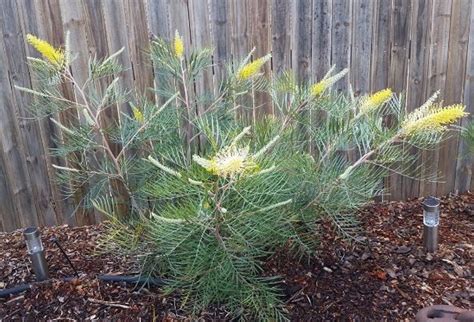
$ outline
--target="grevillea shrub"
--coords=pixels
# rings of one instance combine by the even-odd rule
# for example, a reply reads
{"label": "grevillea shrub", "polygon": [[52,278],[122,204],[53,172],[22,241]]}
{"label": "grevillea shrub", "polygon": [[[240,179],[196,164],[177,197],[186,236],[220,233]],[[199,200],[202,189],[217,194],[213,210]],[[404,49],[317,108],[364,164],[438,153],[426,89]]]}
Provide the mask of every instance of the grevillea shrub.
{"label": "grevillea shrub", "polygon": [[[436,93],[423,105],[411,113],[406,113],[401,98],[389,89],[356,98],[331,91],[331,86],[347,74],[347,69],[336,73],[332,69],[316,84],[299,84],[289,71],[267,80],[260,71],[271,57],[252,58],[252,52],[243,62],[233,62],[218,74],[223,78],[216,91],[197,90],[203,73],[212,73],[211,49],[187,50],[177,33],[171,44],[159,39],[152,41],[150,52],[157,84],[151,91],[155,100],[132,95],[136,90],[120,88],[122,67],[117,62],[119,52],[103,60],[90,59],[87,79],[79,83],[70,70],[75,53],[55,48],[32,35],[27,40],[43,55],[42,59],[30,58],[30,64],[36,78],[34,89],[20,89],[35,96],[32,112],[36,117],[48,117],[58,130],[57,145],[53,152],[64,164],[56,165],[59,179],[72,195],[82,192],[81,207],[93,207],[107,215],[109,229],[102,243],[106,250],[135,255],[144,275],[164,277],[167,281],[165,291],[179,291],[183,308],[195,313],[212,304],[224,305],[238,315],[253,319],[284,319],[278,276],[263,276],[261,264],[276,249],[285,245],[306,257],[314,250],[317,237],[315,222],[323,216],[332,219],[336,227],[347,237],[358,236],[358,227],[354,212],[381,192],[381,180],[392,172],[417,177],[419,163],[411,148],[432,149],[442,140],[448,126],[466,114],[462,105],[442,106],[436,102]],[[257,118],[245,111],[254,109],[252,94],[263,92],[271,102],[275,114]],[[77,123],[66,123],[61,116],[65,113],[79,117]],[[72,99],[64,94],[64,88],[72,88],[76,97]]]}

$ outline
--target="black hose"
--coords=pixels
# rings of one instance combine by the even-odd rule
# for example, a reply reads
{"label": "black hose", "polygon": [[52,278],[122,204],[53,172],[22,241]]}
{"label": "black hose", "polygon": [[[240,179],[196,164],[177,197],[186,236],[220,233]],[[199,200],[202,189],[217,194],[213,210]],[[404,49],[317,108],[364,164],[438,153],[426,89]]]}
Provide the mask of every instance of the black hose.
{"label": "black hose", "polygon": [[[149,278],[141,276],[135,276],[107,275],[100,275],[96,278],[105,282],[123,282],[132,284],[136,284],[151,285],[160,286],[164,284],[164,281],[160,278]],[[26,284],[21,284],[11,288],[0,290],[0,298],[9,296],[17,294],[30,289],[33,285],[48,282],[43,280],[42,282],[38,282]],[[64,281],[71,281],[75,279],[74,277],[67,277],[62,279]]]}
{"label": "black hose", "polygon": [[31,288],[32,286],[32,284],[21,284],[12,288],[0,290],[0,298],[4,297],[8,297],[8,296],[17,294],[27,290]]}
{"label": "black hose", "polygon": [[160,286],[164,284],[164,281],[160,278],[149,277],[139,276],[141,275],[135,276],[130,276],[110,275],[101,275],[97,276],[98,279],[107,282],[122,282],[138,284],[146,284],[151,285]]}

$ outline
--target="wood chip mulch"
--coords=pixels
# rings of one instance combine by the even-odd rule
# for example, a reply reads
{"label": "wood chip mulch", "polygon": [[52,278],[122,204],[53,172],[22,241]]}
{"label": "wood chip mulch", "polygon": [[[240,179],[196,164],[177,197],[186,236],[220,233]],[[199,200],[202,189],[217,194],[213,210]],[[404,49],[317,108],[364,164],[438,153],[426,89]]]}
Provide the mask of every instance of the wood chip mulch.
{"label": "wood chip mulch", "polygon": [[[327,221],[321,225],[321,247],[315,259],[299,261],[291,252],[282,250],[270,258],[264,266],[266,274],[281,275],[285,296],[285,309],[290,320],[411,320],[421,308],[434,304],[447,304],[473,310],[474,288],[472,281],[474,246],[474,194],[465,194],[460,196],[448,196],[442,199],[442,212],[439,232],[440,238],[439,252],[432,254],[425,253],[422,247],[422,211],[419,199],[406,202],[373,203],[361,211],[360,217],[366,232],[364,241],[356,244],[345,242]],[[22,318],[33,321],[48,319],[73,319],[77,320],[110,318],[123,320],[152,319],[169,321],[187,319],[180,307],[179,295],[164,295],[158,287],[136,289],[123,283],[104,283],[94,277],[99,274],[132,274],[138,271],[129,258],[118,258],[108,254],[98,255],[96,249],[97,241],[104,229],[103,225],[85,227],[72,227],[62,226],[41,229],[52,280],[36,284],[30,290],[5,298],[0,298],[0,320],[8,321]],[[0,290],[20,284],[34,281],[21,231],[0,234]],[[82,277],[67,282],[60,279],[74,274],[57,246],[53,242],[54,237],[58,239]],[[204,320],[225,319],[229,316],[224,308],[213,308],[199,316]]]}

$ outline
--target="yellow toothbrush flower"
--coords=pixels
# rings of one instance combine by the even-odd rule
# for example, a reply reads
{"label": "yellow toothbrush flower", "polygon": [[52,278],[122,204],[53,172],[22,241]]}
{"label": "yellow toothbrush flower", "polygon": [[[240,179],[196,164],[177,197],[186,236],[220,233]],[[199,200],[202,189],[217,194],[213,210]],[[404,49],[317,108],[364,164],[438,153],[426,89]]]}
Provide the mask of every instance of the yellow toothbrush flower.
{"label": "yellow toothbrush flower", "polygon": [[135,120],[139,122],[139,123],[143,123],[144,122],[144,118],[143,114],[138,108],[134,106],[132,109],[133,115]]}
{"label": "yellow toothbrush flower", "polygon": [[441,132],[446,130],[447,126],[454,123],[459,119],[467,115],[469,113],[465,113],[465,106],[460,104],[456,104],[446,107],[422,108],[414,111],[408,115],[402,126],[402,134],[408,136],[425,131],[432,131]]}
{"label": "yellow toothbrush flower", "polygon": [[349,69],[345,69],[335,75],[331,76],[329,76],[333,69],[332,67],[331,69],[325,77],[320,81],[316,83],[311,86],[310,91],[311,95],[315,97],[321,96],[325,91],[331,87],[338,81],[344,77],[347,73]]}
{"label": "yellow toothbrush flower", "polygon": [[63,65],[65,61],[65,56],[63,51],[52,46],[51,44],[30,34],[28,34],[26,38],[28,43],[34,47],[42,56],[52,63],[59,66]]}
{"label": "yellow toothbrush flower", "polygon": [[268,55],[261,57],[257,59],[252,62],[248,63],[239,69],[237,73],[237,78],[241,80],[246,80],[254,76],[260,72],[260,70],[267,61],[272,57],[269,53]]}
{"label": "yellow toothbrush flower", "polygon": [[183,57],[184,53],[184,43],[182,38],[179,34],[177,30],[176,29],[175,36],[173,42],[173,48],[175,56],[180,59]]}
{"label": "yellow toothbrush flower", "polygon": [[193,160],[198,164],[204,168],[209,172],[218,176],[223,177],[233,177],[254,168],[255,164],[249,157],[249,148],[247,147],[245,148],[230,148],[218,153],[217,155],[210,160],[201,157],[196,155],[193,156]]}
{"label": "yellow toothbrush flower", "polygon": [[378,107],[384,104],[389,101],[392,97],[393,93],[391,89],[387,88],[388,89],[381,90],[371,95],[364,100],[360,108],[361,112],[364,113],[368,113],[374,110]]}

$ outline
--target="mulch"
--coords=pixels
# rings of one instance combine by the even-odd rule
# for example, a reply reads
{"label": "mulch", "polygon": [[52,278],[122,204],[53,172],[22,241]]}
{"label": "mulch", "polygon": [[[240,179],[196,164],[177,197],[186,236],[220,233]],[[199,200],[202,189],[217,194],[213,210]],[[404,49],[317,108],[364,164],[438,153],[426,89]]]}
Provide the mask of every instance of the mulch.
{"label": "mulch", "polygon": [[[362,210],[359,216],[366,233],[361,243],[349,243],[337,234],[329,222],[321,223],[321,246],[315,259],[298,261],[297,256],[285,249],[280,250],[266,262],[264,268],[266,275],[281,275],[285,298],[285,309],[290,320],[411,320],[421,308],[434,304],[447,304],[473,310],[474,288],[472,282],[474,243],[474,194],[465,194],[460,196],[447,196],[442,199],[442,212],[439,231],[440,239],[439,250],[434,254],[427,254],[422,248],[422,211],[419,200],[404,202],[373,203]],[[138,271],[130,258],[118,258],[111,254],[97,254],[97,241],[104,229],[103,225],[82,227],[61,226],[42,229],[43,242],[47,251],[47,258],[52,280],[35,284],[30,290],[0,300],[0,320],[74,319],[78,320],[111,318],[123,320],[152,319],[168,321],[186,319],[186,315],[180,308],[180,300],[178,294],[164,295],[158,287],[138,288],[122,283],[105,283],[94,278],[99,274],[132,274]],[[20,284],[34,281],[21,231],[0,234],[0,290]],[[80,278],[67,282],[60,279],[74,274],[53,240],[58,239],[80,274]],[[203,320],[228,319],[229,313],[222,308],[211,308],[200,316]]]}

